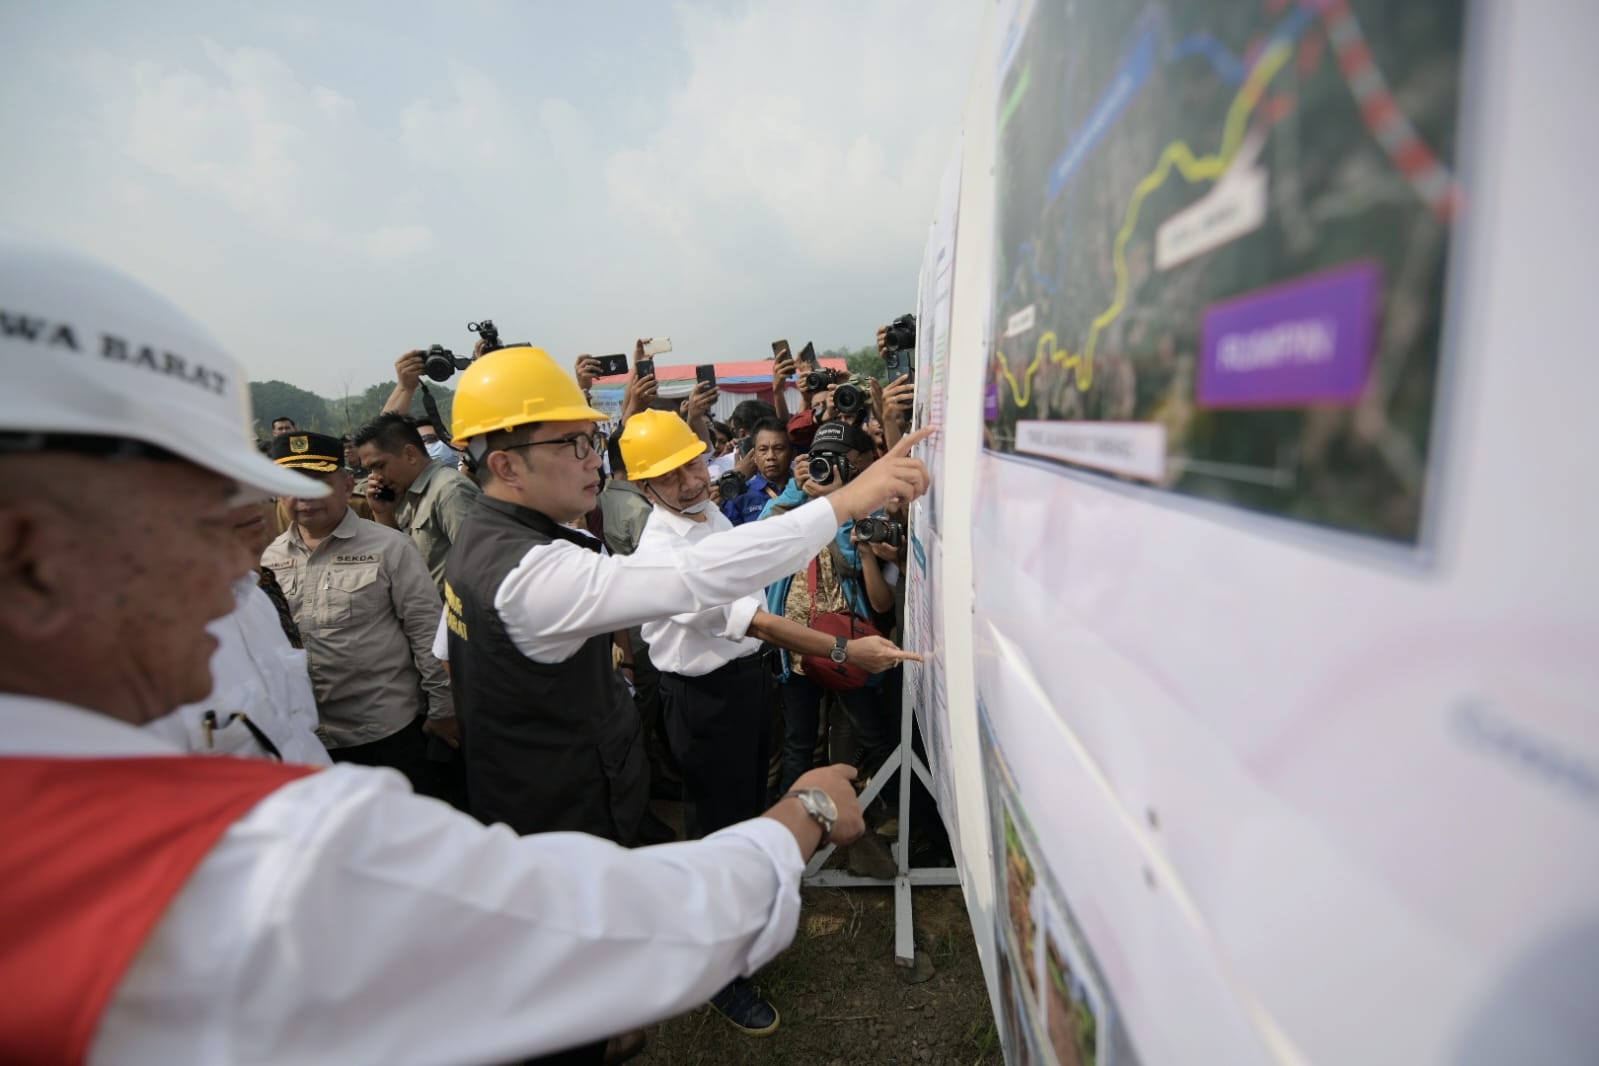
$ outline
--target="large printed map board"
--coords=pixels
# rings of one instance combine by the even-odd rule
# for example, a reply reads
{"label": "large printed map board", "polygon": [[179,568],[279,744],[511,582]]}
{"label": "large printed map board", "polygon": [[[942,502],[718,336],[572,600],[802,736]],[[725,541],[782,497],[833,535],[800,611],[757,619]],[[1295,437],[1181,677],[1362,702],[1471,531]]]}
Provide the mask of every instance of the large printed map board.
{"label": "large printed map board", "polygon": [[1121,0],[1038,3],[1014,28],[1000,59],[997,100],[997,206],[986,442],[991,450],[1038,458],[1191,496],[1406,544],[1420,540],[1441,363],[1443,309],[1452,227],[1465,203],[1454,171],[1464,0],[1134,3]]}

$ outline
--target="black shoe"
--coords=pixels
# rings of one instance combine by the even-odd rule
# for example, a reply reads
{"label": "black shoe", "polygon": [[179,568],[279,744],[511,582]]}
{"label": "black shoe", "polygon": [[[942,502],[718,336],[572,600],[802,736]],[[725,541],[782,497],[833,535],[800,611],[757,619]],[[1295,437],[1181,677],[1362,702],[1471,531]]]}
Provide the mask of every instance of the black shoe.
{"label": "black shoe", "polygon": [[751,982],[743,978],[737,978],[712,997],[710,1004],[735,1027],[750,1036],[766,1036],[776,1031],[780,1023],[780,1016],[776,1008],[759,993]]}

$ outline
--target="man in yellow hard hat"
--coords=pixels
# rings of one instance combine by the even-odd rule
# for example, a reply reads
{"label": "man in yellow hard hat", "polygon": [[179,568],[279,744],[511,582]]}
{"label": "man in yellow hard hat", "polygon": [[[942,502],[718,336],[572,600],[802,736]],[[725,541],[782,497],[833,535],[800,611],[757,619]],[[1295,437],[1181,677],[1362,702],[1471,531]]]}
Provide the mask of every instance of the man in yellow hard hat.
{"label": "man in yellow hard hat", "polygon": [[[765,806],[768,759],[769,716],[774,694],[774,674],[764,652],[766,641],[797,654],[836,655],[874,674],[916,657],[878,634],[850,640],[837,639],[766,611],[764,598],[755,591],[701,611],[685,611],[643,623],[643,634],[660,675],[662,708],[668,743],[683,777],[686,825],[691,838],[713,832],[759,813]],[[654,507],[633,556],[671,566],[679,552],[734,529],[732,522],[711,503],[707,447],[684,420],[674,413],[650,410],[631,417],[620,436],[620,449],[629,475]],[[780,1014],[746,979],[738,977],[710,1001],[731,1023],[754,1036],[777,1029]]]}
{"label": "man in yellow hard hat", "polygon": [[445,600],[449,655],[458,701],[472,812],[487,822],[503,822],[522,833],[577,829],[624,843],[634,842],[647,802],[647,776],[640,722],[611,655],[612,633],[644,622],[727,604],[798,568],[830,540],[841,522],[871,513],[891,499],[910,500],[926,489],[926,467],[899,448],[845,489],[783,517],[642,559],[602,555],[598,543],[566,526],[595,507],[604,444],[595,426],[607,416],[588,405],[575,379],[541,349],[510,346],[481,356],[463,373],[454,400],[452,434],[475,460],[485,492],[463,525],[447,565]]}
{"label": "man in yellow hard hat", "polygon": [[0,390],[0,907],[0,1062],[155,1064],[202,1062],[340,1063],[407,1062],[500,1063],[558,1051],[675,1014],[777,955],[796,933],[802,866],[820,842],[857,840],[865,828],[847,767],[819,770],[764,815],[691,844],[631,851],[578,833],[521,838],[412,793],[401,775],[348,764],[319,769],[223,756],[194,758],[141,726],[213,690],[211,621],[236,609],[233,587],[260,562],[237,533],[238,505],[267,496],[325,497],[329,487],[261,456],[250,437],[252,418],[244,369],[191,318],[132,280],[63,251],[0,232],[0,302],[16,328],[0,332],[7,382]]}

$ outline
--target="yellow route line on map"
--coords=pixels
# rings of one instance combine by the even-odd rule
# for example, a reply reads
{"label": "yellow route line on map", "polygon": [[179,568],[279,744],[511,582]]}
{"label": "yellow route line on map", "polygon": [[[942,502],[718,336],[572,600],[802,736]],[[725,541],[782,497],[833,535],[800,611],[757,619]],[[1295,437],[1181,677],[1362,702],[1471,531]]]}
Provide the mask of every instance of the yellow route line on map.
{"label": "yellow route line on map", "polygon": [[1080,354],[1057,348],[1056,333],[1046,332],[1039,339],[1034,358],[1025,371],[1020,386],[1003,357],[999,366],[1017,403],[1024,408],[1030,401],[1033,378],[1046,359],[1074,372],[1074,382],[1081,393],[1091,388],[1098,338],[1125,310],[1128,285],[1125,249],[1133,236],[1144,199],[1163,185],[1174,167],[1188,183],[1215,179],[1225,172],[1239,149],[1251,115],[1263,95],[1267,85],[1294,52],[1288,41],[1277,41],[1262,54],[1232,102],[1225,121],[1222,146],[1215,155],[1196,158],[1185,141],[1174,140],[1163,150],[1155,167],[1136,185],[1113,248],[1113,264],[1116,283],[1115,296],[1110,305],[1093,320],[1086,344]]}

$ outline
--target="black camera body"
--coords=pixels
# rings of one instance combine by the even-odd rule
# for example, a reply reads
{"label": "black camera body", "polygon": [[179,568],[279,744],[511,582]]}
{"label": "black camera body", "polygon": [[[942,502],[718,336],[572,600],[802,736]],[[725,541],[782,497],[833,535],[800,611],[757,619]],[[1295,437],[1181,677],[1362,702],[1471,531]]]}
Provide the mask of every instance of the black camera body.
{"label": "black camera body", "polygon": [[496,350],[504,346],[501,342],[497,328],[491,320],[486,318],[476,322],[469,322],[467,327],[470,331],[478,334],[483,343],[483,354]]}
{"label": "black camera body", "polygon": [[905,537],[905,527],[900,523],[886,518],[869,517],[856,520],[854,528],[857,540],[864,543],[877,543],[886,544],[897,548],[903,546]]}
{"label": "black camera body", "polygon": [[808,472],[811,480],[819,485],[846,484],[851,480],[856,472],[853,465],[844,454],[832,452],[813,454],[808,461]]}
{"label": "black camera body", "polygon": [[913,314],[905,314],[896,319],[886,328],[883,346],[883,355],[889,379],[894,379],[914,371],[913,358],[916,341],[916,322]]}
{"label": "black camera body", "polygon": [[726,502],[743,495],[748,489],[748,481],[742,474],[735,470],[721,475],[717,481],[718,494],[721,501]]}
{"label": "black camera body", "polygon": [[438,344],[433,344],[424,354],[424,371],[428,377],[437,382],[445,382],[458,370],[465,370],[470,364],[470,359],[459,356]]}
{"label": "black camera body", "polygon": [[832,395],[832,406],[839,419],[850,421],[858,421],[869,406],[869,397],[866,391],[857,385],[848,383],[837,386]]}
{"label": "black camera body", "polygon": [[474,322],[469,322],[467,328],[481,337],[481,351],[471,357],[461,357],[437,344],[432,345],[424,354],[424,371],[428,377],[437,382],[445,382],[458,370],[464,371],[471,365],[472,359],[507,346],[501,341],[496,325],[487,318]]}
{"label": "black camera body", "polygon": [[800,386],[804,391],[813,393],[821,391],[832,384],[831,373],[826,370],[814,370],[800,376],[799,381]]}

